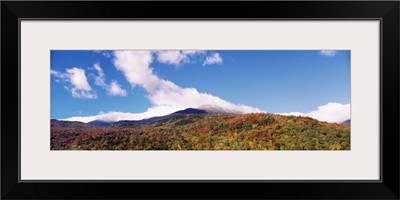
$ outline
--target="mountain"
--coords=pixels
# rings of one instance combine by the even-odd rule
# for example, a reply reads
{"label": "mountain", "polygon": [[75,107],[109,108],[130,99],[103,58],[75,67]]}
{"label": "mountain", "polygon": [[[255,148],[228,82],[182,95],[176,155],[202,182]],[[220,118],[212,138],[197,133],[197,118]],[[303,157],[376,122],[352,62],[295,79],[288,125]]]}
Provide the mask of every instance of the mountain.
{"label": "mountain", "polygon": [[92,125],[81,122],[75,121],[64,121],[53,119],[51,119],[51,127],[68,128],[93,128],[93,126]]}
{"label": "mountain", "polygon": [[217,106],[207,105],[203,105],[198,108],[199,109],[204,110],[208,113],[215,114],[243,114],[242,112],[234,110],[227,109]]}
{"label": "mountain", "polygon": [[186,108],[188,109],[178,111],[174,113],[171,114],[202,114],[209,113],[205,110],[192,108]]}
{"label": "mountain", "polygon": [[[73,127],[69,128],[59,127],[51,127],[51,150],[350,150],[350,125],[323,122],[307,117],[288,116],[263,113],[256,113],[239,115],[235,114],[182,114],[176,113],[148,125],[132,126],[128,124],[132,122],[121,121],[116,123],[129,123],[119,127],[108,126],[100,128],[85,124],[92,127],[85,129]],[[65,124],[76,124],[82,125],[82,123],[71,122]],[[188,110],[184,112],[192,112]]]}
{"label": "mountain", "polygon": [[351,124],[351,120],[349,119],[345,121],[340,124],[346,124],[350,125]]}
{"label": "mountain", "polygon": [[112,122],[110,122],[99,120],[96,120],[92,121],[86,124],[89,124],[95,126],[104,126],[102,127],[108,126],[112,124]]}
{"label": "mountain", "polygon": [[[241,114],[240,112],[232,110],[225,109],[217,106],[205,105],[198,108],[189,108],[172,113],[168,115],[148,118],[147,119],[137,120],[122,120],[114,122],[109,122],[101,120],[95,120],[87,123],[85,124],[88,125],[100,127],[128,127],[140,125],[148,125],[156,122],[171,119],[169,118],[182,116],[190,114],[198,115],[199,114],[208,114],[206,113],[213,114]],[[86,123],[84,123],[78,122],[73,122],[76,123],[82,123],[80,124],[74,124],[79,127]],[[70,127],[74,125],[73,124],[69,124]],[[64,121],[67,123],[71,123],[72,122]],[[68,126],[65,123],[63,126]]]}
{"label": "mountain", "polygon": [[201,114],[206,114],[208,113],[204,110],[192,108],[186,108],[188,109],[178,111],[168,115],[163,116],[155,117],[150,118],[141,120],[124,120],[115,122],[111,124],[111,126],[116,127],[127,127],[141,125],[148,125],[157,122],[170,119],[170,118],[182,116],[190,114],[196,114],[194,115]]}

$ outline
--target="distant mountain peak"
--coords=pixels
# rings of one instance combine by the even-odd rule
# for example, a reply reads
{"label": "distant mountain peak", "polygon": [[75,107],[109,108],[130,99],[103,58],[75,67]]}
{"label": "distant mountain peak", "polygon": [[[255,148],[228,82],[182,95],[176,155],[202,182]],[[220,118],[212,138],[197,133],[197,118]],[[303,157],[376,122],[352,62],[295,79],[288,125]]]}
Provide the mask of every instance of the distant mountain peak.
{"label": "distant mountain peak", "polygon": [[212,105],[203,105],[198,108],[199,109],[201,109],[207,111],[207,113],[222,114],[242,114],[242,112],[236,110],[221,108],[223,107]]}
{"label": "distant mountain peak", "polygon": [[202,109],[191,108],[187,108],[187,109],[182,110],[172,113],[173,114],[203,114],[207,113],[207,111]]}
{"label": "distant mountain peak", "polygon": [[200,109],[204,109],[217,108],[221,108],[218,106],[214,106],[206,104],[207,105],[203,105],[198,108]]}
{"label": "distant mountain peak", "polygon": [[145,125],[153,123],[161,120],[165,120],[176,116],[188,114],[208,114],[206,113],[215,114],[243,114],[242,112],[233,110],[226,109],[219,106],[208,105],[204,105],[197,108],[185,108],[187,109],[177,111],[168,115],[154,117],[142,119],[140,120],[123,120],[115,121],[95,120],[87,123],[88,125],[97,126],[107,127],[108,126],[117,127],[122,126]]}
{"label": "distant mountain peak", "polygon": [[101,120],[96,120],[86,123],[89,124],[96,126],[108,126],[112,124],[112,122],[109,122]]}
{"label": "distant mountain peak", "polygon": [[87,124],[82,122],[76,121],[66,121],[54,119],[51,119],[50,122],[50,126],[53,127],[66,127],[64,128],[70,127],[81,128],[85,128],[94,127],[90,124]]}
{"label": "distant mountain peak", "polygon": [[95,120],[88,123],[89,124],[95,126],[101,126],[105,127],[109,126],[114,127],[126,127],[140,125],[146,125],[154,123],[162,120],[166,120],[171,118],[177,116],[188,114],[205,114],[208,112],[207,111],[200,109],[192,108],[188,108],[186,109],[177,111],[168,115],[154,117],[137,120],[118,120],[120,121],[111,122],[100,120]]}

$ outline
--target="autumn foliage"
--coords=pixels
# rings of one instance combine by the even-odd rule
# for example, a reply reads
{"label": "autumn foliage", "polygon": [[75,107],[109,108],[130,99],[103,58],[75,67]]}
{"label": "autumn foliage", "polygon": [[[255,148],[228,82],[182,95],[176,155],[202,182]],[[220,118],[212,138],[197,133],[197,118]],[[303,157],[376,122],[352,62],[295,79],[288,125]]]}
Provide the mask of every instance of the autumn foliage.
{"label": "autumn foliage", "polygon": [[58,150],[350,150],[350,125],[321,122],[307,117],[284,116],[272,114],[256,113],[243,115],[223,114],[187,114],[174,117],[147,125],[139,125],[120,127],[98,127],[85,124],[79,126],[66,124],[60,121],[51,125],[51,150]]}

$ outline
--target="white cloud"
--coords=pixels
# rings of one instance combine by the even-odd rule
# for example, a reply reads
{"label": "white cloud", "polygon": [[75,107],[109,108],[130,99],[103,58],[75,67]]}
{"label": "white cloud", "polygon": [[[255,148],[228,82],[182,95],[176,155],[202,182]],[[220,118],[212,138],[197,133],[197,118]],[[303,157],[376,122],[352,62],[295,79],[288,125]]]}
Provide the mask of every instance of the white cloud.
{"label": "white cloud", "polygon": [[95,120],[110,121],[110,122],[124,120],[139,120],[152,117],[166,115],[176,111],[173,107],[165,106],[158,106],[150,108],[145,112],[141,113],[134,113],[118,112],[114,111],[106,113],[100,111],[98,115],[88,116],[79,116],[62,119],[60,120],[73,121],[80,121],[85,123],[90,122]]}
{"label": "white cloud", "polygon": [[240,113],[263,112],[259,109],[242,105],[237,105],[224,100],[216,96],[210,94],[198,92],[196,88],[182,88],[178,86],[172,82],[167,80],[161,80],[158,86],[157,90],[151,93],[148,97],[153,105],[159,106],[163,106],[165,105],[174,107],[177,109],[193,108],[197,108],[204,105],[209,105],[213,106],[220,107],[226,110],[229,110],[236,113]]}
{"label": "white cloud", "polygon": [[70,81],[73,86],[74,84],[75,89],[80,90],[86,91],[90,91],[91,89],[91,88],[88,82],[85,74],[85,70],[79,68],[73,67],[75,68],[68,69],[66,70],[70,77]]}
{"label": "white cloud", "polygon": [[98,50],[93,51],[95,52],[104,56],[104,57],[109,58],[112,56],[112,51]]}
{"label": "white cloud", "polygon": [[67,81],[69,80],[69,75],[65,73],[65,74],[55,70],[51,69],[50,72],[50,74],[54,76],[55,77],[55,81],[58,82],[62,81],[61,80],[66,82]]}
{"label": "white cloud", "polygon": [[110,84],[109,85],[105,83],[105,75],[102,69],[99,64],[94,64],[94,68],[98,73],[97,77],[96,75],[95,78],[95,84],[102,87],[104,89],[109,93],[106,93],[112,96],[127,96],[127,94],[126,90],[122,89],[116,80],[112,80]]}
{"label": "white cloud", "polygon": [[[73,117],[64,120],[89,122],[96,119],[109,121],[126,120],[136,120],[156,116],[166,115],[179,110],[191,107],[192,108],[197,108],[204,105],[214,106],[237,113],[265,112],[262,110],[248,106],[242,105],[238,105],[231,103],[211,94],[202,93],[193,88],[183,88],[168,80],[161,79],[154,74],[153,70],[150,66],[153,60],[153,54],[149,51],[115,51],[114,54],[115,57],[114,62],[115,67],[122,72],[126,79],[133,87],[140,86],[144,88],[148,93],[147,97],[149,99],[153,106],[143,113],[132,113],[116,112],[102,113],[98,115],[85,117]],[[195,54],[195,52],[186,52],[186,54]]]}
{"label": "white cloud", "polygon": [[324,121],[334,123],[341,123],[345,121],[346,120],[350,119],[350,104],[343,104],[334,102],[330,102],[325,105],[319,106],[317,110],[306,113],[295,112],[287,113],[276,113],[279,114],[284,115],[305,116],[310,117],[316,119],[320,121]]}
{"label": "white cloud", "polygon": [[153,61],[151,52],[147,51],[115,51],[115,58],[114,62],[116,67],[122,71],[129,82],[133,85],[139,85],[145,88],[149,94],[148,97],[154,106],[169,106],[174,107],[177,109],[181,109],[191,107],[195,108],[204,105],[213,105],[246,113],[251,112],[260,112],[260,110],[258,109],[245,106],[235,105],[210,94],[202,93],[198,92],[195,88],[182,88],[170,81],[161,79],[152,73],[152,69],[150,67],[150,63]]}
{"label": "white cloud", "polygon": [[122,89],[119,84],[118,84],[116,80],[112,80],[109,86],[108,90],[108,94],[114,96],[127,96],[126,90]]}
{"label": "white cloud", "polygon": [[95,84],[102,87],[106,87],[108,85],[105,82],[105,76],[103,71],[99,65],[100,64],[94,64],[94,69],[98,72],[98,76],[95,76]]}
{"label": "white cloud", "polygon": [[184,51],[178,50],[165,50],[163,51],[158,51],[154,52],[157,54],[157,61],[161,63],[170,64],[174,65],[179,66],[183,64],[188,63],[192,60],[195,55],[204,54],[205,52],[206,51],[188,50]]}
{"label": "white cloud", "polygon": [[160,80],[158,77],[153,74],[153,69],[149,66],[153,59],[152,53],[149,51],[115,51],[114,53],[115,57],[114,62],[115,67],[123,73],[127,81],[134,87],[137,85],[144,87],[148,91],[153,91],[157,85]]}
{"label": "white cloud", "polygon": [[220,53],[214,53],[210,56],[207,56],[205,61],[203,62],[203,66],[207,65],[216,64],[222,64],[223,61],[219,54]]}
{"label": "white cloud", "polygon": [[97,96],[95,92],[93,91],[88,82],[85,74],[85,70],[79,68],[73,67],[74,68],[66,69],[66,73],[58,72],[60,71],[52,70],[50,71],[51,75],[53,75],[57,78],[63,80],[64,82],[68,82],[72,85],[69,87],[65,86],[64,88],[71,92],[72,96],[76,98],[90,99],[94,99],[98,97]]}
{"label": "white cloud", "polygon": [[329,57],[332,57],[336,55],[337,51],[335,50],[322,50],[319,52],[320,54],[321,55]]}
{"label": "white cloud", "polygon": [[187,60],[186,56],[182,53],[178,50],[176,51],[158,51],[157,54],[157,61],[163,63],[169,64],[178,65],[182,62],[186,62],[185,59]]}

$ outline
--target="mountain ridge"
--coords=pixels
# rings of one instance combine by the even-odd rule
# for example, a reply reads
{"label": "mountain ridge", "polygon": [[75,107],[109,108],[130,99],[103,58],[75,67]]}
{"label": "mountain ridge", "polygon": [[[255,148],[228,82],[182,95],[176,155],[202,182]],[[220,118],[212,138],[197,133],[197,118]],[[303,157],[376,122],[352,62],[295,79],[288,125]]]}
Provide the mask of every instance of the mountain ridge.
{"label": "mountain ridge", "polygon": [[[170,119],[171,118],[183,115],[192,114],[198,115],[199,114],[243,114],[236,111],[224,109],[218,106],[204,105],[197,108],[188,108],[174,112],[168,115],[152,117],[139,120],[125,120],[111,121],[101,120],[97,119],[86,123],[77,121],[67,121],[55,119],[51,119],[51,126],[60,126],[65,127],[76,126],[85,128],[87,125],[95,127],[127,127],[141,125],[148,125],[157,122]],[[348,119],[338,124],[350,125],[351,121],[352,120]]]}
{"label": "mountain ridge", "polygon": [[343,124],[323,122],[308,117],[279,115],[270,113],[251,113],[242,115],[228,114],[176,114],[169,118],[148,125],[117,127],[96,127],[78,122],[61,122],[53,120],[53,124],[58,123],[70,125],[83,125],[88,128],[74,127],[65,127],[59,126],[51,127],[51,150],[58,150],[350,150],[350,126]]}
{"label": "mountain ridge", "polygon": [[108,127],[106,126],[117,127],[125,127],[141,125],[146,125],[154,123],[159,121],[166,120],[173,117],[181,115],[190,114],[205,114],[209,113],[206,110],[194,108],[185,108],[187,109],[177,111],[167,115],[154,117],[138,120],[121,120],[113,122],[109,122],[102,120],[96,120],[86,123],[95,126]]}
{"label": "mountain ridge", "polygon": [[198,108],[199,109],[204,110],[208,113],[215,114],[243,114],[242,112],[233,110],[225,109],[219,106],[205,105],[203,105]]}

